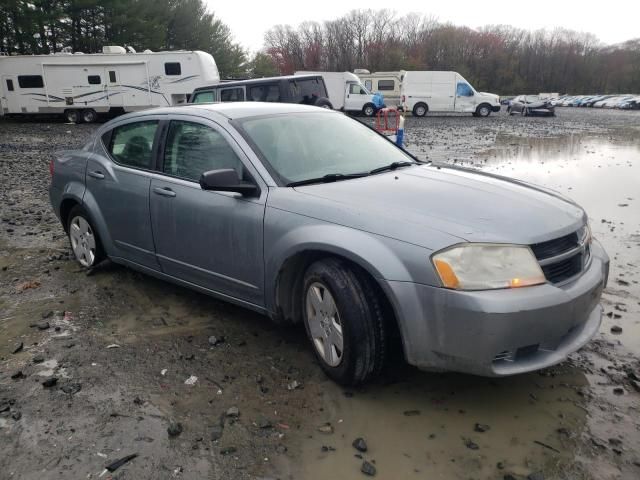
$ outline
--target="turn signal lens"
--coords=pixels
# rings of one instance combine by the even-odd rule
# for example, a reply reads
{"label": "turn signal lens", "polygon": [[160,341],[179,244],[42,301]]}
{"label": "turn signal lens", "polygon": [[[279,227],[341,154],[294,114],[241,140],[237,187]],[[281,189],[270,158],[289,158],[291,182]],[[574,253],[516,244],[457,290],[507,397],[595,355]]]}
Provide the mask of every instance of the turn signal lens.
{"label": "turn signal lens", "polygon": [[459,279],[458,279],[450,265],[446,262],[444,260],[436,259],[434,263],[442,281],[445,287],[450,288],[458,288],[459,284]]}

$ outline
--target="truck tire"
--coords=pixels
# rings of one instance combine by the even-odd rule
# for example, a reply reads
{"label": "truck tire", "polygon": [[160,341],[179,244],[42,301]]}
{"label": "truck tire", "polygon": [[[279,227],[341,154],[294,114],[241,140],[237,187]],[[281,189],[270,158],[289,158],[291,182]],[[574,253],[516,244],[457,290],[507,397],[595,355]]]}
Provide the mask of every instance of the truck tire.
{"label": "truck tire", "polygon": [[319,98],[315,103],[314,105],[323,108],[329,109],[333,109],[333,107],[331,103],[328,99],[324,98]]}
{"label": "truck tire", "polygon": [[302,291],[302,308],[305,327],[316,357],[325,373],[340,385],[355,385],[366,382],[380,373],[386,359],[388,346],[383,309],[369,278],[354,269],[342,260],[335,258],[327,258],[313,263],[305,272]]}
{"label": "truck tire", "polygon": [[370,103],[368,103],[363,106],[362,111],[363,115],[367,117],[371,117],[375,114],[376,110],[375,106]]}
{"label": "truck tire", "polygon": [[68,109],[64,111],[64,116],[68,123],[79,123],[80,119],[80,113],[78,109]]}
{"label": "truck tire", "polygon": [[81,116],[82,122],[87,123],[92,123],[96,121],[98,117],[97,113],[92,109],[83,109],[81,113]]}
{"label": "truck tire", "polygon": [[476,112],[476,116],[483,117],[488,117],[490,114],[492,110],[490,105],[488,104],[480,104],[477,108],[475,114]]}
{"label": "truck tire", "polygon": [[428,110],[428,105],[424,103],[421,102],[414,105],[412,112],[413,115],[417,117],[423,117],[427,114]]}

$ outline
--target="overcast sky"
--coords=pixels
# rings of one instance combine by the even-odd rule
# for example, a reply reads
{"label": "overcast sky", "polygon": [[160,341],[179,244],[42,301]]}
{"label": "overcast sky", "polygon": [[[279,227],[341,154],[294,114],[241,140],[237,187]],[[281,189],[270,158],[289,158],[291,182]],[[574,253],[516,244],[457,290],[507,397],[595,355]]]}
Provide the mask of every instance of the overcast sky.
{"label": "overcast sky", "polygon": [[386,0],[296,0],[252,0],[248,2],[221,1],[205,0],[213,12],[231,28],[236,41],[253,52],[263,47],[264,32],[276,24],[289,24],[295,26],[306,19],[320,21],[334,19],[354,9],[377,9],[388,8],[396,11],[400,16],[410,12],[432,15],[442,22],[449,22],[474,28],[489,24],[506,24],[529,29],[564,27],[569,29],[594,33],[603,43],[612,44],[640,36],[640,0],[610,0],[606,1],[582,0],[537,0],[512,2],[491,0],[405,0],[399,3]]}

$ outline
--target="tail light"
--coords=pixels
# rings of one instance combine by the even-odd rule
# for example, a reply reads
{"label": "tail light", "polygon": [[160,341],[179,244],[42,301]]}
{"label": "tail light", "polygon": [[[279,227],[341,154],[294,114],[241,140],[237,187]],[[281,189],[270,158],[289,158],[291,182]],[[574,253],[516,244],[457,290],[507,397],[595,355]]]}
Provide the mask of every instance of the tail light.
{"label": "tail light", "polygon": [[402,95],[401,99],[402,103],[405,103],[406,99],[405,95]]}
{"label": "tail light", "polygon": [[53,177],[54,171],[54,159],[51,159],[49,165],[49,172],[51,177]]}

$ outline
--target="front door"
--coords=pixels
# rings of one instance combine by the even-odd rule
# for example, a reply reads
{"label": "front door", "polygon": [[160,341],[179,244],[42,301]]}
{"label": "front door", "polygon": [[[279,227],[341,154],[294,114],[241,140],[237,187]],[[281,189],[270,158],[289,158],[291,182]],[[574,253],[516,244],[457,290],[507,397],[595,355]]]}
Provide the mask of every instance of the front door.
{"label": "front door", "polygon": [[371,96],[359,83],[353,82],[348,82],[346,86],[344,110],[349,111],[361,111],[364,105],[371,101]]}
{"label": "front door", "polygon": [[19,113],[20,111],[19,97],[17,92],[18,84],[16,76],[12,75],[1,75],[2,88],[0,90],[2,92],[2,96],[0,108],[6,109],[5,113]]}
{"label": "front door", "polygon": [[121,84],[120,73],[118,68],[114,66],[107,66],[105,69],[105,78],[104,89],[110,106],[123,106],[124,102],[124,92]]}
{"label": "front door", "polygon": [[455,112],[475,112],[475,97],[473,89],[471,87],[467,82],[459,80],[456,85]]}
{"label": "front door", "polygon": [[257,178],[256,173],[246,167],[250,164],[228,133],[213,122],[183,120],[177,116],[170,121],[162,163],[162,175],[156,175],[151,184],[151,217],[157,257],[164,272],[170,275],[216,292],[257,305],[264,305],[263,290],[264,275],[263,260],[263,221],[267,190],[263,187],[260,198],[247,198],[234,193],[203,191],[198,182],[201,174],[206,171],[232,168],[243,178]]}
{"label": "front door", "polygon": [[94,203],[89,210],[97,209],[106,223],[107,230],[116,251],[107,253],[112,256],[120,257],[143,266],[159,270],[155,255],[150,219],[149,200],[149,191],[154,163],[154,153],[159,131],[159,118],[121,124],[103,136],[102,140],[105,147],[102,154],[93,154],[87,162],[85,203]]}

